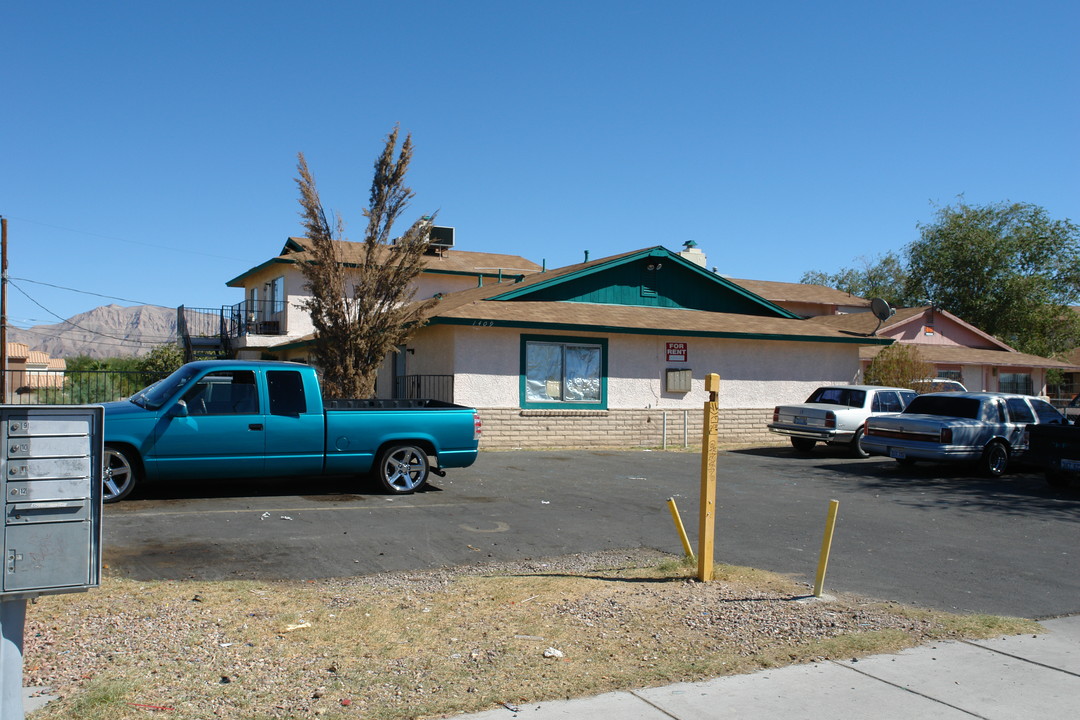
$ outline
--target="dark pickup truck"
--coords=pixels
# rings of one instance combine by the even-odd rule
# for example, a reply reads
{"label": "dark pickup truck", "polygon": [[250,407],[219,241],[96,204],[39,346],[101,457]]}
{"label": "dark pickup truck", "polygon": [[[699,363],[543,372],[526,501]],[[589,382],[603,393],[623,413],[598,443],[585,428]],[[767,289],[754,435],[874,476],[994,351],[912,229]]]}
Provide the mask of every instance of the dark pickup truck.
{"label": "dark pickup truck", "polygon": [[1048,484],[1055,488],[1066,488],[1080,476],[1080,427],[1079,418],[1071,424],[1027,425],[1027,431],[1029,444],[1028,461],[1044,469]]}

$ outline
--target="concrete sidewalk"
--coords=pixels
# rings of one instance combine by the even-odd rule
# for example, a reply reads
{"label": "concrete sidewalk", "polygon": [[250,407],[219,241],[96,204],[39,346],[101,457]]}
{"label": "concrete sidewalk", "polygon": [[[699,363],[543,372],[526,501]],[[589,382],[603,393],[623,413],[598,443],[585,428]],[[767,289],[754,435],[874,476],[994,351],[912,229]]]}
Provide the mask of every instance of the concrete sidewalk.
{"label": "concrete sidewalk", "polygon": [[638,720],[715,720],[725,718],[797,718],[801,720],[834,720],[839,717],[885,720],[984,718],[990,720],[1077,716],[1080,712],[1080,615],[1041,622],[1047,632],[1038,636],[1024,635],[980,641],[947,641],[908,650],[895,655],[878,655],[855,661],[829,661],[658,688],[615,692],[583,699],[524,705],[459,716],[455,720],[508,720],[515,717],[533,720],[599,719]]}

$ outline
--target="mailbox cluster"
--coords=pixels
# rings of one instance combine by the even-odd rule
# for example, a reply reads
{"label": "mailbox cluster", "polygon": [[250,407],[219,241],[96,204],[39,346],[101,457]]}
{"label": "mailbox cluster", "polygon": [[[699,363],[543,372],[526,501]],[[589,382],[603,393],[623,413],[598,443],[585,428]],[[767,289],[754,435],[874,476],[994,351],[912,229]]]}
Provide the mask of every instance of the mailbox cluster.
{"label": "mailbox cluster", "polygon": [[3,429],[3,451],[0,455],[0,486],[6,503],[3,541],[4,569],[0,598],[79,591],[100,585],[101,549],[102,427],[104,410],[98,406],[20,406],[0,405],[0,425]]}

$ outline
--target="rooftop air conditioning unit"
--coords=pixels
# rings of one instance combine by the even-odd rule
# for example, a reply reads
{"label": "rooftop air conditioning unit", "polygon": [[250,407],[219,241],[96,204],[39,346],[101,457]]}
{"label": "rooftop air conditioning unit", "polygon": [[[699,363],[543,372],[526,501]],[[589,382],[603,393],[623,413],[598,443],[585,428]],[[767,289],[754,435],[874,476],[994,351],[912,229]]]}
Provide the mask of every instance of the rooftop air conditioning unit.
{"label": "rooftop air conditioning unit", "polygon": [[429,241],[429,245],[434,248],[450,248],[454,246],[454,242],[455,228],[442,226],[432,226],[430,230]]}

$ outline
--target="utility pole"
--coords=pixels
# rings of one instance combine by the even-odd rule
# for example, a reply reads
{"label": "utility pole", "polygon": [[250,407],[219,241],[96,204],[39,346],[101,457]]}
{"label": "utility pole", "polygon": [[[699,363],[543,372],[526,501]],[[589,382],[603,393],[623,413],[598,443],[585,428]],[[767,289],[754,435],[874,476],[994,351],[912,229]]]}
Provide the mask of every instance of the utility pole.
{"label": "utility pole", "polygon": [[0,216],[0,403],[8,403],[7,370],[8,365],[7,338],[7,295],[8,273],[7,246],[7,219]]}

